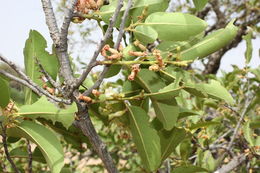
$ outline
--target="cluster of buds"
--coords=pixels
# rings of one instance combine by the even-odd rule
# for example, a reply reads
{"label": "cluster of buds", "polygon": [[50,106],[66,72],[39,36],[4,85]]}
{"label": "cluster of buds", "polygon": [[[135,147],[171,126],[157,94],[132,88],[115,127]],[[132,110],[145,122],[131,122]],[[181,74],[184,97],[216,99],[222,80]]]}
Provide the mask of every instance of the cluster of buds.
{"label": "cluster of buds", "polygon": [[82,101],[89,104],[92,103],[92,98],[88,97],[89,96],[79,95],[78,100]]}
{"label": "cluster of buds", "polygon": [[[119,51],[113,48],[111,48],[108,44],[104,46],[101,51],[101,55],[105,57],[106,59],[111,60],[119,60],[121,59],[123,55],[122,50],[123,52],[123,48],[121,44],[120,43],[119,50]],[[110,55],[107,54],[108,51]]]}
{"label": "cluster of buds", "polygon": [[131,72],[129,76],[128,75],[128,80],[133,81],[140,70],[140,64],[134,64],[133,66],[132,64],[131,71]]}
{"label": "cluster of buds", "polygon": [[158,64],[154,64],[149,67],[149,70],[154,71],[159,71],[161,69],[165,67],[165,65],[163,61],[163,58],[162,58],[160,50],[154,49],[153,52],[152,52],[156,59],[157,63]]}
{"label": "cluster of buds", "polygon": [[84,14],[88,14],[89,12],[89,10],[98,10],[103,4],[103,0],[78,0],[78,1],[75,8],[77,12],[83,13]]}
{"label": "cluster of buds", "polygon": [[136,40],[134,43],[134,45],[140,49],[142,51],[129,51],[128,53],[129,55],[139,57],[143,57],[148,55],[147,48],[143,45],[139,42],[141,41]]}

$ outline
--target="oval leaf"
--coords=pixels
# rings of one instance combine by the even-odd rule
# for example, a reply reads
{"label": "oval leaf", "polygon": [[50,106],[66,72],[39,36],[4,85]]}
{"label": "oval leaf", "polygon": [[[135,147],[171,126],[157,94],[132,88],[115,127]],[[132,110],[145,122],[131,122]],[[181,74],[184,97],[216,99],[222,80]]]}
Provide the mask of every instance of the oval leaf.
{"label": "oval leaf", "polygon": [[134,34],[137,40],[141,41],[144,44],[153,43],[157,38],[158,37],[158,33],[151,27],[147,26],[137,26],[134,31]]}
{"label": "oval leaf", "polygon": [[180,56],[182,60],[194,60],[197,58],[202,58],[211,54],[225,46],[231,41],[233,40],[237,33],[238,28],[237,27],[233,25],[233,21],[229,23],[225,29],[222,29],[218,30],[207,36],[198,43],[188,49],[185,50],[181,52]]}
{"label": "oval leaf", "polygon": [[206,22],[200,19],[195,16],[189,14],[179,13],[178,13],[157,12],[148,16],[143,25],[148,26],[150,26],[156,30],[158,34],[158,38],[162,40],[175,41],[183,41],[191,39],[191,37],[196,35],[204,31],[207,25]]}
{"label": "oval leaf", "polygon": [[208,1],[209,0],[193,0],[193,2],[197,11],[201,11],[206,5]]}
{"label": "oval leaf", "polygon": [[157,170],[161,163],[161,158],[160,160],[161,155],[160,146],[160,139],[158,135],[156,130],[151,127],[150,128],[149,117],[144,110],[139,107],[133,106],[128,106],[130,121],[130,127],[134,142],[135,142],[137,149],[137,150],[140,155],[145,168],[148,171],[153,171]]}
{"label": "oval leaf", "polygon": [[1,108],[5,108],[8,104],[10,99],[10,91],[7,81],[6,81],[0,77],[0,106]]}
{"label": "oval leaf", "polygon": [[51,169],[52,173],[59,173],[64,165],[64,156],[63,149],[59,141],[54,133],[45,127],[39,124],[35,123],[31,121],[23,121],[20,125],[13,128],[8,129],[7,134],[8,132],[8,136],[19,137],[23,137],[28,139],[35,143],[40,149],[44,156],[50,169]]}

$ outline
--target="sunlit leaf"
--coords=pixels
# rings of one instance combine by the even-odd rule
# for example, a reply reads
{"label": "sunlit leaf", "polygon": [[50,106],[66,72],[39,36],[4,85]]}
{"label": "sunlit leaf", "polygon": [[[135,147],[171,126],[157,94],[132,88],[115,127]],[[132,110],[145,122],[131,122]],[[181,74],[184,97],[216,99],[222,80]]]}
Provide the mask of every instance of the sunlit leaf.
{"label": "sunlit leaf", "polygon": [[64,164],[64,155],[62,146],[56,136],[52,131],[45,127],[41,125],[31,121],[23,121],[22,123],[17,126],[13,128],[9,128],[7,132],[8,136],[19,137],[23,137],[28,139],[33,142],[39,147],[45,158],[50,169],[51,169],[52,173],[59,173],[62,168]]}
{"label": "sunlit leaf", "polygon": [[253,33],[252,28],[247,35],[243,36],[243,38],[246,42],[246,50],[245,54],[246,60],[246,64],[247,64],[251,61],[252,57],[253,48],[252,47],[252,39]]}
{"label": "sunlit leaf", "polygon": [[67,128],[73,123],[74,119],[74,115],[77,110],[76,104],[74,103],[73,105],[69,106],[65,109],[61,109],[56,106],[52,103],[48,101],[46,97],[42,96],[38,101],[31,105],[25,105],[20,108],[19,113],[21,116],[34,119],[39,118],[43,118],[47,120],[51,120],[53,123],[58,122],[60,122]]}
{"label": "sunlit leaf", "polygon": [[138,26],[134,29],[133,33],[134,31],[135,38],[144,44],[152,43],[157,39],[158,35],[158,34],[152,27],[146,26]]}
{"label": "sunlit leaf", "polygon": [[193,0],[193,2],[195,6],[197,11],[201,11],[206,5],[208,1],[209,0]]}

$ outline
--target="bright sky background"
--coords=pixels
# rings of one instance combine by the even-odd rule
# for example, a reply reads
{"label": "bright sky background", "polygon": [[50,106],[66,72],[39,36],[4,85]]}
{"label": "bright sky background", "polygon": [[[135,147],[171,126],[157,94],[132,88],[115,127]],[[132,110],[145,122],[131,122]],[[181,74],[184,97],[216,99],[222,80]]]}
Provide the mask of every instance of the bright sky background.
{"label": "bright sky background", "polygon": [[[17,64],[23,67],[23,51],[24,45],[29,33],[30,29],[33,29],[38,31],[44,36],[48,43],[48,45],[52,43],[48,33],[48,29],[45,23],[45,20],[41,5],[41,0],[8,0],[1,2],[0,10],[0,19],[1,23],[0,30],[0,53]],[[244,67],[244,53],[246,48],[244,42],[236,48],[228,52],[222,60],[221,69],[225,71],[231,71],[232,69],[231,64],[235,64],[240,67]],[[250,64],[252,67],[256,67],[260,65],[259,52],[260,44],[260,40],[259,38],[253,41],[254,48],[253,58]]]}

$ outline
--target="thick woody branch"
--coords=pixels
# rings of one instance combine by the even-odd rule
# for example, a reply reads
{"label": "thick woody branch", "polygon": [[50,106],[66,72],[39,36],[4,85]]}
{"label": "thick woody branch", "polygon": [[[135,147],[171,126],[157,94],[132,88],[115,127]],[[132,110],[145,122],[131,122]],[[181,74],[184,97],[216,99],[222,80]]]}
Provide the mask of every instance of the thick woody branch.
{"label": "thick woody branch", "polygon": [[57,20],[56,20],[52,5],[51,0],[41,0],[43,9],[45,14],[46,22],[47,25],[49,29],[50,35],[55,45],[56,48],[60,43],[59,28],[58,30]]}
{"label": "thick woody branch", "polygon": [[28,158],[28,173],[32,173],[32,162],[33,160],[32,155],[32,151],[31,147],[30,142],[28,139],[26,140],[27,144]]}
{"label": "thick woody branch", "polygon": [[74,80],[68,53],[67,52],[67,46],[68,48],[67,41],[68,30],[70,23],[75,4],[78,0],[73,0],[73,1],[67,10],[63,24],[60,33],[59,31],[56,18],[55,17],[53,10],[52,5],[50,0],[42,0],[42,4],[45,15],[46,21],[47,24],[50,32],[51,37],[57,50],[57,55],[59,60],[60,66],[60,72],[61,76],[63,76],[65,80],[67,85],[70,86],[73,84]]}
{"label": "thick woody branch", "polygon": [[111,156],[108,151],[106,145],[102,142],[97,133],[89,116],[87,108],[83,109],[81,104],[79,104],[79,111],[77,115],[78,118],[79,116],[79,119],[75,121],[75,125],[80,128],[85,136],[87,136],[91,143],[95,151],[96,151],[103,162],[105,166],[105,167],[109,173],[116,173],[118,172],[116,167]]}
{"label": "thick woody branch", "polygon": [[[120,25],[119,32],[116,43],[115,42],[114,49],[118,49],[120,45],[122,39],[125,32],[124,30],[127,17],[128,17],[130,9],[132,5],[132,0],[128,0],[128,3],[124,13],[121,20],[122,20]],[[101,84],[104,79],[106,74],[108,70],[110,65],[106,65],[100,75],[98,79],[92,87],[83,93],[83,95],[89,95],[92,91],[94,89],[98,88]]]}
{"label": "thick woody branch", "polygon": [[3,122],[0,122],[1,129],[2,133],[1,133],[3,145],[5,154],[7,159],[11,165],[15,172],[16,173],[20,173],[20,172],[11,158],[8,148],[7,143],[6,127],[1,123]]}
{"label": "thick woody branch", "polygon": [[215,173],[228,173],[230,172],[237,167],[246,160],[246,156],[245,154],[241,154],[241,155],[235,157],[227,164],[222,166],[221,168],[214,172]]}
{"label": "thick woody branch", "polygon": [[110,19],[109,25],[104,36],[100,42],[89,63],[85,70],[80,77],[77,82],[75,86],[75,89],[79,87],[83,82],[86,78],[87,76],[95,65],[96,64],[96,60],[101,50],[104,46],[106,43],[106,42],[111,36],[113,32],[113,28],[115,24],[117,18],[119,14],[120,10],[123,6],[123,0],[118,0],[118,4],[113,15]]}

